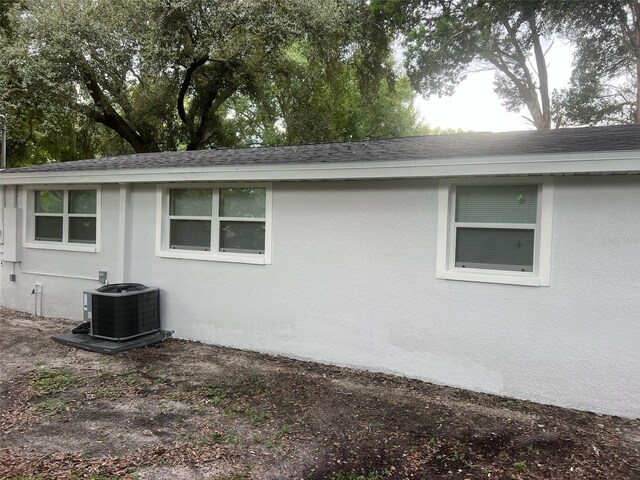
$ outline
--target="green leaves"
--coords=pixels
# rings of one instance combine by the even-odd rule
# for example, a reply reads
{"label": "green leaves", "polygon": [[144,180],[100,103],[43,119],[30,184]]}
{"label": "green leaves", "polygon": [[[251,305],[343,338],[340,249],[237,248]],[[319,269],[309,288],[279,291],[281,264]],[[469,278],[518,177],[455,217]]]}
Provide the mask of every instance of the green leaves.
{"label": "green leaves", "polygon": [[[525,106],[532,124],[538,128],[569,125],[640,122],[637,91],[640,53],[640,0],[592,2],[588,10],[577,0],[213,0],[0,0],[0,109],[9,119],[9,166],[148,151],[343,140],[428,133],[413,108],[414,88],[426,95],[450,94],[469,72],[484,68],[496,71],[494,88],[507,110],[518,112]],[[568,89],[551,94],[545,56],[550,38],[562,34],[576,46],[575,71]],[[390,59],[393,38],[403,41],[406,76]]]}
{"label": "green leaves", "polygon": [[604,2],[592,2],[589,9],[577,8],[576,0],[563,0],[559,3],[565,6],[567,15],[560,19],[564,34],[575,47],[574,69],[569,86],[557,94],[557,100],[562,107],[559,115],[563,125],[582,125],[640,123],[640,97],[638,93],[640,74],[640,1],[636,0],[629,1],[615,0]]}
{"label": "green leaves", "polygon": [[498,0],[489,2],[477,0],[445,0],[438,2],[427,0],[404,0],[405,5],[419,5],[410,15],[407,11],[406,23],[400,23],[400,31],[404,36],[406,51],[405,67],[414,87],[426,95],[453,93],[456,86],[473,70],[491,69],[497,72],[495,90],[508,110],[519,111],[523,106],[529,110],[532,124],[539,128],[551,128],[551,112],[546,61],[544,57],[543,38],[551,33],[546,17],[547,1]]}
{"label": "green leaves", "polygon": [[390,38],[364,0],[212,0],[51,0],[23,0],[0,19],[0,26],[11,25],[13,35],[0,35],[5,60],[0,67],[0,109],[8,113],[10,124],[9,166],[135,152],[361,138],[371,136],[406,135],[421,130],[411,103],[414,96],[404,79],[394,84],[396,72],[388,61]]}

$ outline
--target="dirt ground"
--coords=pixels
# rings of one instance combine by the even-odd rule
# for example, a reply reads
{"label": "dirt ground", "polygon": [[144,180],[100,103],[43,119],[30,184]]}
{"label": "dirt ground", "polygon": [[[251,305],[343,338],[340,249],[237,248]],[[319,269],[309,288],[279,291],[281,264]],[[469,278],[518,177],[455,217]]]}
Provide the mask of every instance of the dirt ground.
{"label": "dirt ground", "polygon": [[640,479],[640,420],[621,419],[471,392],[380,374],[363,372],[177,340],[111,357],[64,347],[49,340],[50,335],[71,330],[67,321],[37,318],[7,310],[0,310],[0,479],[172,479],[324,479],[343,480],[428,479]]}

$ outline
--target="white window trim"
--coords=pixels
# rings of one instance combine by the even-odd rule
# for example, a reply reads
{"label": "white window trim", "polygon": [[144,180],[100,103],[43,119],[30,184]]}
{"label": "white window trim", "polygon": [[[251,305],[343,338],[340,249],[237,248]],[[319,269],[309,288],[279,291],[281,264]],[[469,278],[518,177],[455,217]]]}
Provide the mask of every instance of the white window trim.
{"label": "white window trim", "polygon": [[[158,185],[156,200],[156,257],[240,263],[265,265],[271,263],[272,244],[271,240],[272,218],[272,188],[271,183],[175,183]],[[251,254],[231,252],[218,252],[218,232],[214,233],[213,226],[212,231],[214,240],[211,251],[169,249],[169,242],[169,201],[169,190],[174,189],[185,189],[187,188],[208,188],[212,189],[235,188],[265,188],[265,247],[264,254]],[[218,213],[214,210],[213,214],[215,218],[219,220]],[[241,220],[248,220],[246,217]]]}
{"label": "white window trim", "polygon": [[[100,252],[101,228],[101,187],[97,185],[30,185],[24,192],[24,230],[23,244],[24,248],[51,250],[83,252],[96,253]],[[34,192],[41,190],[64,190],[63,225],[63,242],[39,241],[35,240],[35,207]],[[76,243],[65,241],[68,237],[68,218],[73,217],[93,216],[94,215],[68,214],[68,192],[76,190],[96,190],[96,240],[95,244],[90,244]],[[57,214],[55,216],[61,216]]]}
{"label": "white window trim", "polygon": [[[438,218],[436,270],[436,277],[442,279],[531,286],[550,286],[552,229],[553,221],[554,177],[514,177],[484,178],[441,179],[439,184],[438,199]],[[524,184],[539,184],[537,221],[535,228],[533,272],[523,272],[455,267],[455,232],[454,228],[455,200],[455,187],[466,185],[520,185]]]}

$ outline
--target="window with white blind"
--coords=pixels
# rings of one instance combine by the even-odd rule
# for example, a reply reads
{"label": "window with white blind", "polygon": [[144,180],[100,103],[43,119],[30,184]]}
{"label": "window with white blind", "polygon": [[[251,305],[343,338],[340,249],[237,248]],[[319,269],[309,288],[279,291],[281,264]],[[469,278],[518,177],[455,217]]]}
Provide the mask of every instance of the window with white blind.
{"label": "window with white blind", "polygon": [[159,188],[158,193],[159,211],[160,213],[157,252],[158,256],[249,263],[270,263],[270,243],[269,239],[270,219],[271,189],[269,185],[232,185],[228,186],[202,185],[177,185]]}
{"label": "window with white blind", "polygon": [[454,181],[442,181],[440,187],[439,210],[438,277],[450,279],[528,285],[549,285],[551,225],[553,185],[551,179],[526,179],[519,180],[499,180],[493,179]]}

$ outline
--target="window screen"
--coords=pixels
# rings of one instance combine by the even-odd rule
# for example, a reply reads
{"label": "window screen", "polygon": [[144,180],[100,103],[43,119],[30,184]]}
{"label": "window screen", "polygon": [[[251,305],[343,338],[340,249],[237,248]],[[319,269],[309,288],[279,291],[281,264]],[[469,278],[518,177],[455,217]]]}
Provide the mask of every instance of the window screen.
{"label": "window screen", "polygon": [[266,188],[225,188],[220,190],[220,197],[219,210],[220,220],[219,227],[220,231],[219,242],[219,248],[221,252],[229,252],[259,254],[263,254],[265,247],[265,228]]}
{"label": "window screen", "polygon": [[513,186],[470,186],[456,187],[456,222],[485,223],[526,223],[535,224],[537,215],[537,185]]}
{"label": "window screen", "polygon": [[33,225],[34,232],[33,237],[34,241],[69,243],[95,244],[97,240],[97,214],[98,190],[35,190],[33,212],[34,216]]}
{"label": "window screen", "polygon": [[246,222],[224,221],[220,223],[220,251],[225,252],[252,253],[264,253],[265,243],[265,224],[262,222]]}
{"label": "window screen", "polygon": [[92,244],[96,242],[96,217],[69,217],[69,243],[83,243]]}
{"label": "window screen", "polygon": [[210,250],[211,240],[211,222],[199,220],[184,220],[172,219],[170,225],[170,248],[175,249],[197,250],[206,251]]}
{"label": "window screen", "polygon": [[229,188],[195,188],[173,189],[169,191],[169,249],[212,251],[235,253],[264,254],[265,248],[266,213],[266,187],[231,187]]}
{"label": "window screen", "polygon": [[212,214],[212,189],[175,189],[170,191],[170,215],[175,216],[205,216],[210,217]]}
{"label": "window screen", "polygon": [[220,190],[220,217],[238,217],[261,218],[265,218],[266,189],[262,188],[228,188]]}
{"label": "window screen", "polygon": [[456,188],[455,223],[455,267],[533,272],[537,215],[538,185],[512,186],[486,186],[460,186]]}
{"label": "window screen", "polygon": [[49,216],[36,216],[35,221],[35,241],[47,241],[62,242],[63,238],[63,217]]}
{"label": "window screen", "polygon": [[532,271],[533,261],[534,231],[522,229],[461,228],[457,228],[456,248],[456,267],[481,268],[501,270]]}

